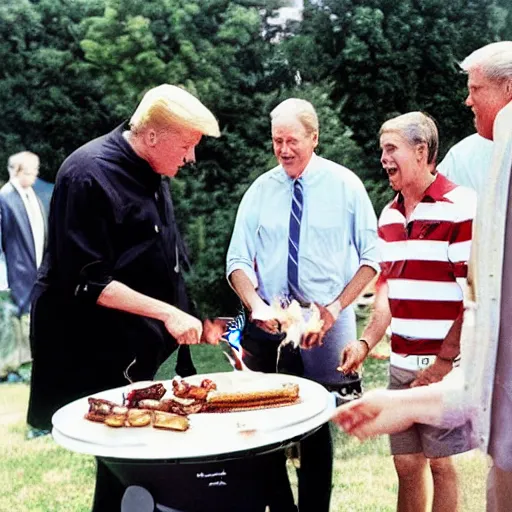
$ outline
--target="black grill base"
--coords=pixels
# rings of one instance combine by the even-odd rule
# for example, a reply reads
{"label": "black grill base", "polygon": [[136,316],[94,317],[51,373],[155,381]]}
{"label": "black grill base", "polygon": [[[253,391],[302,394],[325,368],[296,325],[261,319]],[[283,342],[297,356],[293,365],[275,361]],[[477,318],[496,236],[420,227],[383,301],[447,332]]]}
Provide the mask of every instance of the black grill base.
{"label": "black grill base", "polygon": [[268,504],[273,477],[273,469],[276,465],[276,457],[283,456],[282,452],[259,455],[254,455],[232,460],[187,463],[172,461],[146,461],[111,459],[100,459],[126,488],[133,486],[140,486],[139,493],[133,488],[123,497],[123,511],[130,512],[135,509],[135,502],[140,499],[142,504],[151,502],[144,490],[148,491],[156,504],[183,512],[264,512]]}

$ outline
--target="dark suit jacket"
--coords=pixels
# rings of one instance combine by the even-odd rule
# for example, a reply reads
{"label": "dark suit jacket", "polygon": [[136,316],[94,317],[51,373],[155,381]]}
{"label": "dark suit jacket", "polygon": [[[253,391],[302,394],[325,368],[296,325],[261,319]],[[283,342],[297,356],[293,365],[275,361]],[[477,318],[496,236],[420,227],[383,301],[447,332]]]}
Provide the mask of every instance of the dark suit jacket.
{"label": "dark suit jacket", "polygon": [[[18,308],[18,315],[29,312],[31,297],[37,274],[35,247],[29,219],[22,199],[19,193],[11,183],[7,183],[0,190],[0,230],[2,249],[4,251],[7,268],[7,278],[13,301]],[[45,239],[46,237],[46,216],[41,200],[37,199],[45,221]]]}

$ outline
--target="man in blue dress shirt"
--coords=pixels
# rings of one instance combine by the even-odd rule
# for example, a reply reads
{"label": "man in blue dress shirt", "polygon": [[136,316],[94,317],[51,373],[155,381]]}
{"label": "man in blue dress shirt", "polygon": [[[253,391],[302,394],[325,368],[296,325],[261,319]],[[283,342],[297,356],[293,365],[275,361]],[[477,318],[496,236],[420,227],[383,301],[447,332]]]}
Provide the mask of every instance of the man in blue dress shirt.
{"label": "man in blue dress shirt", "polygon": [[[379,270],[376,242],[376,216],[362,181],[351,170],[315,155],[319,133],[318,117],[313,106],[305,100],[293,98],[280,103],[271,113],[273,149],[279,165],[262,175],[249,187],[240,204],[227,256],[227,278],[248,311],[250,321],[243,340],[244,361],[250,369],[270,372],[276,371],[277,347],[283,336],[271,305],[276,299],[297,299],[301,305],[316,303],[320,308],[324,323],[319,335],[309,335],[302,340],[301,351],[304,376],[329,387],[360,387],[357,377],[341,375],[337,370],[340,353],[347,342],[356,336],[356,320],[352,303]],[[299,475],[299,507],[302,512],[313,511],[320,512],[329,510],[332,470],[332,446],[328,424],[301,444],[301,467]],[[289,253],[291,242],[297,251],[296,286],[291,285]],[[299,240],[292,240],[291,202],[300,213],[298,221]],[[295,192],[297,186],[301,189],[298,204]]]}

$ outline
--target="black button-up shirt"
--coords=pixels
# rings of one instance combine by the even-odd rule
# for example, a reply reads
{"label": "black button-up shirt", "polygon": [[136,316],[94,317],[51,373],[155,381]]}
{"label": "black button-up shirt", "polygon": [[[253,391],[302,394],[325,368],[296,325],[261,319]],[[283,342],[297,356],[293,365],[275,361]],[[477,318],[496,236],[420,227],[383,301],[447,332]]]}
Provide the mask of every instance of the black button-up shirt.
{"label": "black button-up shirt", "polygon": [[70,156],[63,164],[58,174],[51,205],[48,249],[39,276],[40,285],[58,288],[64,294],[94,303],[105,286],[115,279],[146,295],[171,303],[178,302],[174,290],[180,267],[177,255],[182,253],[167,182],[154,172],[147,162],[136,155],[122,135],[124,126],[119,126],[116,130],[85,145]]}
{"label": "black button-up shirt", "polygon": [[52,414],[61,406],[81,396],[127,384],[124,371],[135,358],[129,374],[133,380],[152,379],[159,366],[177,346],[161,321],[99,306],[96,302],[101,292],[112,280],[116,280],[139,292],[185,310],[188,304],[180,268],[186,263],[180,236],[176,227],[168,183],[137,155],[122,135],[127,126],[122,125],[110,133],[92,141],[77,150],[65,160],[58,173],[50,208],[48,246],[39,272],[32,312],[31,330],[34,362],[29,410],[29,422],[34,425],[48,425]]}

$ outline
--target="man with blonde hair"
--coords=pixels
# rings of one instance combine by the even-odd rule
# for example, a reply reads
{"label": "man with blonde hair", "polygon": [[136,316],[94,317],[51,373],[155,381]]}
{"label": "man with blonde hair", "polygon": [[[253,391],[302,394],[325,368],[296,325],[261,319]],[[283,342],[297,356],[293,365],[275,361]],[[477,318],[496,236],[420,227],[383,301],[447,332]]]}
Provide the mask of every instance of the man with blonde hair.
{"label": "man with blonde hair", "polygon": [[485,194],[481,197],[476,222],[470,266],[468,299],[465,304],[465,313],[457,318],[444,344],[450,341],[452,354],[457,352],[460,338],[461,368],[453,370],[444,381],[427,386],[398,392],[378,390],[363,398],[360,403],[340,408],[334,418],[346,431],[363,439],[380,434],[401,431],[415,422],[452,427],[459,425],[470,419],[472,424],[472,436],[479,445],[492,456],[493,464],[489,472],[487,494],[487,512],[509,512],[512,501],[512,437],[509,422],[512,415],[512,395],[510,391],[512,364],[512,324],[510,310],[512,295],[512,208],[510,208],[512,156],[512,41],[502,41],[484,46],[471,54],[461,63],[461,67],[468,75],[468,96],[465,104],[474,111],[476,128],[479,135],[493,141],[493,156]]}
{"label": "man with blonde hair", "polygon": [[[458,186],[436,171],[436,161],[438,149],[438,133],[434,120],[420,112],[411,112],[385,122],[380,129],[381,163],[387,173],[391,187],[398,193],[394,200],[384,208],[379,220],[379,235],[382,272],[380,276],[372,316],[360,339],[349,344],[342,354],[341,371],[357,369],[383,336],[389,325],[392,331],[389,379],[391,389],[402,389],[422,384],[421,369],[429,367],[430,372],[444,375],[450,371],[455,357],[444,342],[452,325],[462,310],[471,238],[471,227],[476,208],[476,195],[473,190]],[[433,512],[460,510],[456,471],[450,456],[471,449],[469,424],[455,429],[441,429],[415,423],[408,430],[391,436],[390,443],[399,482],[397,511],[424,512],[429,504],[429,479],[433,480]]]}
{"label": "man with blonde hair", "polygon": [[24,151],[10,156],[8,160],[9,182],[0,189],[0,230],[1,240],[0,251],[4,254],[7,273],[7,282],[10,292],[10,298],[16,309],[11,317],[13,329],[12,343],[0,346],[0,380],[11,382],[24,379],[19,369],[31,360],[31,355],[29,339],[29,314],[32,291],[36,280],[37,269],[41,263],[45,243],[46,229],[46,214],[43,206],[32,188],[39,172],[39,157],[32,152]]}
{"label": "man with blonde hair", "polygon": [[[50,209],[48,247],[39,273],[32,311],[33,371],[27,422],[34,428],[50,430],[52,413],[62,406],[78,398],[135,381],[152,379],[160,365],[180,344],[217,343],[223,330],[208,322],[204,323],[190,314],[182,273],[188,262],[183,243],[177,228],[167,178],[175,176],[182,165],[195,160],[195,148],[203,135],[218,137],[220,133],[216,118],[198,99],[179,87],[164,84],[147,92],[129,122],[79,148],[66,159],[58,172]],[[94,511],[119,510],[122,489],[99,460]]]}
{"label": "man with blonde hair", "polygon": [[[320,310],[323,322],[322,331],[304,337],[298,357],[286,361],[281,351],[279,371],[301,375],[346,395],[360,394],[361,386],[358,374],[342,376],[336,370],[341,349],[356,333],[356,320],[352,303],[378,271],[376,244],[376,216],[362,181],[347,168],[318,156],[315,152],[319,138],[319,123],[313,104],[303,99],[291,98],[279,104],[271,113],[272,143],[278,166],[260,176],[248,189],[240,204],[227,256],[227,278],[248,311],[249,320],[242,341],[244,361],[253,371],[276,372],[278,365],[277,348],[285,335],[275,318],[276,312],[271,306],[276,300],[288,302],[295,299],[304,308],[315,302]],[[327,512],[329,508],[332,476],[332,444],[328,424],[300,443],[299,508],[301,512]],[[286,474],[276,485],[283,502],[269,504],[272,511],[294,510],[285,504],[287,479]]]}

